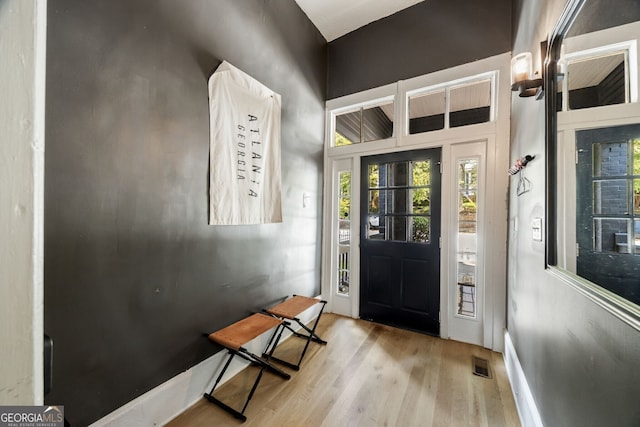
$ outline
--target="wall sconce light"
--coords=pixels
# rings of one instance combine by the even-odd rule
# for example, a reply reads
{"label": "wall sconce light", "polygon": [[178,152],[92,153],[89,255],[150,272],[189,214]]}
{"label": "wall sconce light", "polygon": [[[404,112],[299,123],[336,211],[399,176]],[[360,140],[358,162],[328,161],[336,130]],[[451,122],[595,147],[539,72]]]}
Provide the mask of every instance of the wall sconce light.
{"label": "wall sconce light", "polygon": [[[528,52],[524,52],[513,57],[511,61],[511,85],[512,91],[518,91],[520,97],[530,97],[535,95],[537,99],[541,99],[543,94],[543,78],[538,78],[534,79],[533,76],[532,53]],[[543,57],[545,52],[543,49]]]}

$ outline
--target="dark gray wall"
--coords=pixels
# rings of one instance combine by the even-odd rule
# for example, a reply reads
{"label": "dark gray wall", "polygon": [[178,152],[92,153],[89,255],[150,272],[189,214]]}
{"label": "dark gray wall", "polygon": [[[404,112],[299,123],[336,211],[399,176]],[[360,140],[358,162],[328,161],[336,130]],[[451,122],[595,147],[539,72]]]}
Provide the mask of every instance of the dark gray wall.
{"label": "dark gray wall", "polygon": [[[514,180],[510,195],[510,214],[508,276],[508,330],[543,422],[544,426],[631,426],[640,426],[640,407],[637,400],[640,395],[640,332],[607,311],[545,268],[545,243],[532,240],[531,221],[535,218],[543,218],[545,198],[544,102],[513,96],[512,101],[511,126],[512,143],[511,156],[513,161],[525,154],[536,154],[536,160],[527,166],[526,173],[532,184],[531,192],[518,197]],[[513,52],[534,51],[551,32],[566,0],[548,0],[541,2],[519,0],[514,3],[515,21]],[[613,21],[599,22],[595,20],[615,15],[623,17],[638,16],[638,2],[622,0],[588,0],[579,21],[584,28],[599,29],[614,25]],[[595,5],[601,12],[592,10]]]}
{"label": "dark gray wall", "polygon": [[[47,60],[45,224],[45,331],[54,338],[53,390],[46,402],[65,405],[65,415],[74,426],[90,423],[220,350],[202,336],[292,293],[312,296],[320,293],[320,245],[324,104],[326,89],[326,42],[293,1],[245,0],[162,0],[55,0],[49,2]],[[282,95],[282,155],[283,223],[258,226],[207,226],[209,129],[207,78],[224,58]],[[312,198],[310,207],[302,209],[303,192]]]}
{"label": "dark gray wall", "polygon": [[511,49],[511,0],[427,0],[400,12],[370,24],[329,43],[328,54],[328,99],[372,88],[504,53]]}

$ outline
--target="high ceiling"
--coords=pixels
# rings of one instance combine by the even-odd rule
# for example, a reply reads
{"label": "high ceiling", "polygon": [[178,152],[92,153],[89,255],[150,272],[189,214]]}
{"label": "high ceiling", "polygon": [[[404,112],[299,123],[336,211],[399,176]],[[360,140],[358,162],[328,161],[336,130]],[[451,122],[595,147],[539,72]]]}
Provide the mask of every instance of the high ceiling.
{"label": "high ceiling", "polygon": [[328,41],[331,41],[372,22],[392,14],[425,0],[308,0],[295,0],[300,7]]}

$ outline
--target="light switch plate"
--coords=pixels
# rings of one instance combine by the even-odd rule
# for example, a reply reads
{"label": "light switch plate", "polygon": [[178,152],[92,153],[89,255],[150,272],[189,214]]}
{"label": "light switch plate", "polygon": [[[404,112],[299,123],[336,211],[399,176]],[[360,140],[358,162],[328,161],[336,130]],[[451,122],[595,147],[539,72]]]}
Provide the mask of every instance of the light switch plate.
{"label": "light switch plate", "polygon": [[532,222],[532,236],[534,241],[542,241],[542,219],[540,218],[534,218]]}

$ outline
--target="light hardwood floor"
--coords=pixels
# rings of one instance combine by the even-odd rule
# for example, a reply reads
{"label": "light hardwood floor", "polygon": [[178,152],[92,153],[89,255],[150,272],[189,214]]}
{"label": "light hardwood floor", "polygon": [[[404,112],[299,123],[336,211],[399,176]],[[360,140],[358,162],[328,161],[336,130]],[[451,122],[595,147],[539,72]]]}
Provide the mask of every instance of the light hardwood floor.
{"label": "light hardwood floor", "polygon": [[[289,381],[266,372],[245,412],[248,421],[242,423],[227,412],[203,399],[169,423],[167,427],[228,426],[292,427],[395,426],[403,427],[452,426],[467,426],[512,427],[520,425],[501,354],[475,346],[330,314],[324,314],[318,327],[318,334],[329,343],[325,347],[312,342],[299,372],[293,372]],[[215,396],[234,407],[240,408],[258,372],[257,368],[248,368],[216,390]],[[294,361],[304,341],[291,337],[279,346],[276,355]],[[472,356],[477,356],[489,361],[493,379],[472,375]]]}

